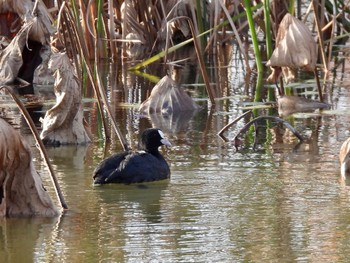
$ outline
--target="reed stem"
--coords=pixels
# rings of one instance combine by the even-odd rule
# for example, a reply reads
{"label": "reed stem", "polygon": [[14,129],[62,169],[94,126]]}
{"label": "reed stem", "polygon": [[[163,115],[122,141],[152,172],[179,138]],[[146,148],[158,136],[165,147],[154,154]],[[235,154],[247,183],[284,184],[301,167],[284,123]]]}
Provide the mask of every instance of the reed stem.
{"label": "reed stem", "polygon": [[[271,56],[273,51],[272,46],[272,37],[271,30],[272,30],[270,18],[270,2],[269,0],[265,0],[264,3],[264,13],[265,33],[266,48],[267,56],[267,60],[270,59]],[[275,95],[273,90],[272,89],[268,89],[268,101],[274,101],[275,99]]]}
{"label": "reed stem", "polygon": [[[253,19],[253,15],[249,0],[244,0],[244,4],[246,11],[247,15],[248,23],[250,30],[253,46],[255,57],[257,68],[258,80],[262,79],[263,67],[261,56],[261,54],[259,48],[258,40],[255,28],[255,24]],[[258,85],[259,80],[256,87],[254,101],[258,102],[262,100],[262,85]]]}

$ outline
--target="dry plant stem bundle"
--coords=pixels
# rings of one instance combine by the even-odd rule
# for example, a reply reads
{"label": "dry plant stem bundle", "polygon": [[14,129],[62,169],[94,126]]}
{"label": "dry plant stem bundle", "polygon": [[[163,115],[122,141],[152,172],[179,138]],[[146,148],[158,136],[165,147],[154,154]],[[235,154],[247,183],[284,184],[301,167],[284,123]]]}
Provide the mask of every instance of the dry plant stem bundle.
{"label": "dry plant stem bundle", "polygon": [[[87,73],[97,98],[100,113],[102,118],[105,135],[105,139],[109,140],[110,136],[107,127],[108,127],[107,120],[105,114],[105,110],[111,122],[113,127],[123,147],[126,151],[128,149],[128,145],[126,140],[122,134],[113,116],[110,108],[108,102],[103,85],[102,81],[101,81],[97,63],[98,63],[98,59],[96,60],[94,66],[89,58],[90,54],[87,46],[81,31],[80,31],[73,22],[74,18],[67,6],[63,5],[61,8],[60,13],[65,21],[66,24],[71,26],[70,28],[72,32],[69,36],[72,40],[74,34],[76,42],[78,48],[77,49],[80,55],[81,63],[85,63]],[[94,43],[97,48],[98,44],[98,38],[90,32],[93,35],[91,35],[95,41]],[[98,58],[98,54],[96,52],[95,55]],[[97,49],[94,51],[97,52]]]}

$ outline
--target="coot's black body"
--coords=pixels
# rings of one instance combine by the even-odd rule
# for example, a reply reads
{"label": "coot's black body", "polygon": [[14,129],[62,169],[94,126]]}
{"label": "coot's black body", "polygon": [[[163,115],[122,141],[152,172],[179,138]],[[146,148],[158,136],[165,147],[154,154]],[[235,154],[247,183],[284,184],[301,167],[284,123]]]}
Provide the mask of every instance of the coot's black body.
{"label": "coot's black body", "polygon": [[94,184],[98,184],[121,183],[126,184],[146,182],[161,180],[166,179],[170,177],[170,169],[165,159],[158,150],[161,145],[172,146],[160,130],[152,128],[153,129],[146,129],[142,134],[139,144],[139,151],[134,152],[130,151],[126,151],[118,154],[115,154],[102,161],[96,168],[93,174]]}

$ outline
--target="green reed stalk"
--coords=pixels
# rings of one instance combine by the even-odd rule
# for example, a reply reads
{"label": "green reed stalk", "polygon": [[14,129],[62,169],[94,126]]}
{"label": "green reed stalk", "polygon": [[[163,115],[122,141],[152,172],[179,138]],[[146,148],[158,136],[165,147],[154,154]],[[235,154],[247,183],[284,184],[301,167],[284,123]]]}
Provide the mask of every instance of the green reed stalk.
{"label": "green reed stalk", "polygon": [[292,15],[294,15],[295,11],[295,0],[290,0],[289,5],[288,12]]}
{"label": "green reed stalk", "polygon": [[102,14],[103,2],[102,0],[98,0],[97,13],[97,33],[98,37],[103,37],[103,22],[102,18],[103,20]]}
{"label": "green reed stalk", "polygon": [[[270,13],[270,2],[269,0],[265,0],[264,3],[264,13],[265,33],[266,48],[267,54],[267,60],[270,59],[271,56],[273,51],[272,46],[272,37],[271,32],[272,26],[271,28]],[[274,92],[272,89],[268,89],[268,101],[274,101],[275,99]]]}
{"label": "green reed stalk", "polygon": [[70,3],[71,8],[69,9],[72,10],[72,13],[74,16],[76,27],[81,27],[81,25],[82,24],[78,23],[80,18],[79,15],[79,13],[76,2],[75,0],[72,0]]}
{"label": "green reed stalk", "polygon": [[[108,57],[106,44],[105,43],[102,47],[102,40],[105,36],[104,29],[103,23],[104,25],[102,12],[103,6],[103,0],[98,0],[97,13],[97,18],[96,29],[97,37],[98,41],[96,42],[95,49],[100,50],[99,52],[95,52],[95,54],[99,54],[99,56]],[[98,58],[96,57],[95,57],[96,59]],[[101,50],[99,49],[102,48]]]}
{"label": "green reed stalk", "polygon": [[[258,80],[262,80],[261,74],[263,73],[263,66],[260,52],[259,47],[257,35],[255,29],[255,24],[253,19],[253,15],[249,0],[244,0],[244,4],[246,11],[249,26],[255,55],[256,65],[257,63]],[[262,87],[261,83],[257,82],[257,84],[255,92],[255,96],[254,101],[257,102],[262,100]]]}

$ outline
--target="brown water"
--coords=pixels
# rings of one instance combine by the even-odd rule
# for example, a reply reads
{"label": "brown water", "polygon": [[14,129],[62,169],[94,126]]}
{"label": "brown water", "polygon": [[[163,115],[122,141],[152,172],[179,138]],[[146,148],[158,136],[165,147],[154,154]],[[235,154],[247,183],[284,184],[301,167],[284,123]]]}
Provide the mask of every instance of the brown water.
{"label": "brown water", "polygon": [[[339,79],[335,80],[328,97],[334,110],[314,115],[296,115],[294,119],[287,119],[309,140],[297,147],[298,140],[286,132],[282,137],[262,127],[255,150],[251,140],[244,140],[246,144],[237,150],[231,142],[225,142],[216,134],[225,124],[243,112],[237,105],[244,99],[239,95],[245,84],[242,73],[233,66],[225,69],[228,73],[220,76],[220,85],[229,87],[218,103],[217,111],[210,113],[203,101],[198,101],[205,108],[187,122],[176,123],[174,119],[163,120],[162,128],[173,144],[171,149],[162,150],[171,167],[172,176],[169,181],[135,185],[117,185],[93,187],[91,176],[94,167],[106,156],[122,148],[114,138],[111,144],[105,145],[99,140],[88,146],[48,148],[49,154],[69,209],[62,217],[53,219],[0,219],[0,262],[347,262],[350,251],[350,219],[349,186],[340,180],[340,171],[337,157],[341,143],[349,136],[349,86]],[[113,103],[119,124],[130,142],[136,141],[139,131],[152,125],[149,119],[141,117],[133,105],[141,102],[140,87],[146,83],[129,73],[126,81],[109,95],[117,97],[126,104]],[[32,139],[20,118],[11,119],[32,144],[37,168],[42,175],[48,190],[53,191],[47,170],[35,147]],[[97,141],[100,130],[95,117],[95,104],[90,102],[85,104],[86,113]],[[231,139],[243,124],[239,124],[226,134]],[[124,98],[117,96],[124,87],[128,91]],[[6,112],[18,117],[16,111],[6,107]],[[196,86],[192,91],[199,98]]]}

